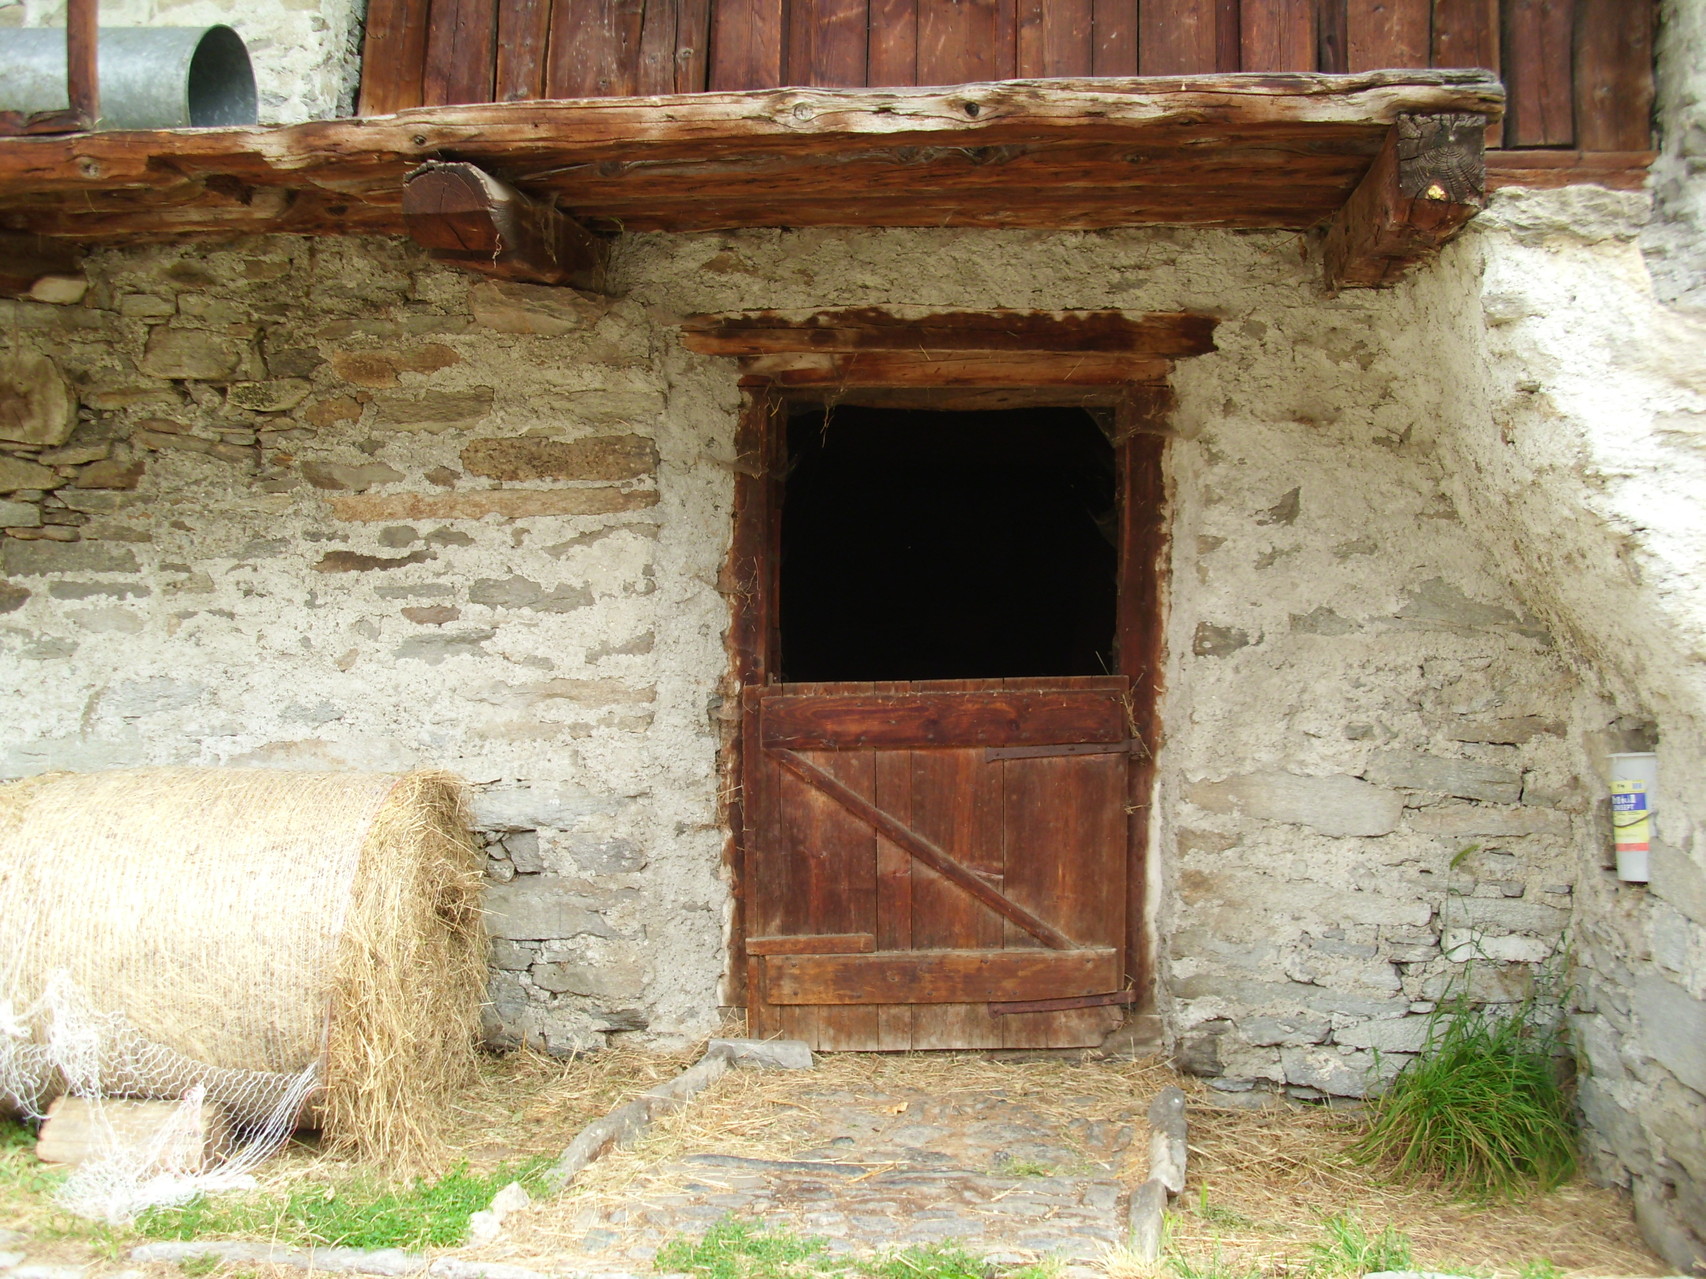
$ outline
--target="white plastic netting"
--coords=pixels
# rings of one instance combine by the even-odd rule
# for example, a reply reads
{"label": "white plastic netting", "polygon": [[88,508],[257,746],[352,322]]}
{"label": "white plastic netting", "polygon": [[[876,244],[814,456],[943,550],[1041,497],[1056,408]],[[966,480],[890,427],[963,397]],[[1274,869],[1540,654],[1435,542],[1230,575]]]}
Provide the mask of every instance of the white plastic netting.
{"label": "white plastic netting", "polygon": [[[143,1036],[119,1013],[94,1011],[63,969],[50,975],[43,996],[21,1009],[0,995],[0,1104],[35,1119],[46,1119],[52,1098],[73,1097],[86,1103],[88,1156],[78,1163],[56,1192],[56,1202],[75,1215],[116,1223],[128,1222],[149,1208],[183,1205],[201,1194],[253,1185],[250,1173],[288,1140],[320,1076],[318,1061],[293,1074],[216,1068],[197,1063]],[[135,1096],[176,1098],[175,1104],[141,1128],[121,1121],[113,1098]],[[215,1112],[240,1118],[213,1150],[204,1123],[212,1103]]]}

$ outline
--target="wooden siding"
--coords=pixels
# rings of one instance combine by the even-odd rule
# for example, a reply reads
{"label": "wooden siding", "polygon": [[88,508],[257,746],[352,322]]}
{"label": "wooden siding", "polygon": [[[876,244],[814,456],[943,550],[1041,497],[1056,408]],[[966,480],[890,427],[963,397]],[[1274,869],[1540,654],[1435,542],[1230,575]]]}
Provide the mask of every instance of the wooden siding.
{"label": "wooden siding", "polygon": [[1501,143],[1508,148],[1638,153],[1648,147],[1651,131],[1654,0],[371,0],[361,97],[363,115],[447,104],[761,89],[781,86],[856,87],[943,85],[1018,78],[1168,76],[1247,71],[1351,73],[1379,68],[1488,67],[1500,71],[1510,96]]}

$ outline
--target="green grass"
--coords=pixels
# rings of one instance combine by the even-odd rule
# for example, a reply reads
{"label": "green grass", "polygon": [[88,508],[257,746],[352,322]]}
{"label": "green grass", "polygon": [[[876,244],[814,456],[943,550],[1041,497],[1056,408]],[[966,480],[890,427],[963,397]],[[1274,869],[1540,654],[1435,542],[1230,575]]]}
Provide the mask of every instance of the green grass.
{"label": "green grass", "polygon": [[1358,1276],[1381,1271],[1413,1269],[1412,1245],[1408,1237],[1389,1224],[1372,1236],[1354,1214],[1338,1214],[1323,1221],[1324,1241],[1310,1246],[1308,1272],[1315,1276]]}
{"label": "green grass", "polygon": [[496,1192],[513,1180],[527,1185],[543,1172],[548,1160],[535,1160],[518,1167],[502,1167],[488,1174],[474,1174],[462,1166],[434,1180],[417,1179],[412,1185],[400,1188],[359,1180],[341,1184],[311,1184],[292,1190],[286,1195],[225,1195],[199,1198],[182,1207],[151,1210],[136,1220],[136,1232],[154,1238],[186,1240],[204,1236],[259,1236],[295,1244],[408,1249],[457,1245],[464,1240],[472,1213],[486,1209]]}
{"label": "green grass", "polygon": [[1402,1179],[1435,1181],[1449,1191],[1477,1199],[1511,1197],[1559,1186],[1574,1174],[1576,1135],[1569,1097],[1561,1084],[1558,1063],[1563,1036],[1559,1022],[1543,1023],[1531,1003],[1504,1014],[1460,1000],[1443,1006],[1425,1050],[1401,1070],[1373,1106],[1370,1130],[1351,1150],[1361,1160],[1386,1163]]}
{"label": "green grass", "polygon": [[703,1279],[822,1279],[855,1276],[865,1279],[1051,1279],[1055,1268],[1045,1264],[1005,1268],[951,1244],[935,1244],[892,1251],[870,1259],[856,1260],[831,1256],[825,1240],[767,1228],[761,1224],[729,1218],[718,1222],[700,1239],[679,1238],[666,1243],[653,1262],[658,1271],[687,1273]]}

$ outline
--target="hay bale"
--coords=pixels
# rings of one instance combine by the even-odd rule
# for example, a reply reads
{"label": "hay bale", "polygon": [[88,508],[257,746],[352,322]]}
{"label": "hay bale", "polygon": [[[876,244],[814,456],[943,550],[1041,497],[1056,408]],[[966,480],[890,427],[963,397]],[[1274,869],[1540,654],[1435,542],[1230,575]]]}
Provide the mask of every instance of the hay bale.
{"label": "hay bale", "polygon": [[[431,1160],[446,1099],[472,1075],[486,945],[478,907],[479,873],[461,786],[451,775],[427,771],[398,776],[159,768],[81,775],[50,775],[0,788],[0,993],[18,1017],[37,1009],[11,1063],[13,1101],[38,1112],[45,1093],[63,1090],[80,1068],[41,1011],[55,991],[73,990],[87,1022],[109,1016],[99,1050],[100,1090],[108,1095],[172,1097],[199,1083],[241,1121],[260,1122],[269,1107],[297,1105],[288,1084],[316,1066],[309,1118],[332,1144],[393,1168]],[[61,1079],[41,1078],[49,1060]]]}

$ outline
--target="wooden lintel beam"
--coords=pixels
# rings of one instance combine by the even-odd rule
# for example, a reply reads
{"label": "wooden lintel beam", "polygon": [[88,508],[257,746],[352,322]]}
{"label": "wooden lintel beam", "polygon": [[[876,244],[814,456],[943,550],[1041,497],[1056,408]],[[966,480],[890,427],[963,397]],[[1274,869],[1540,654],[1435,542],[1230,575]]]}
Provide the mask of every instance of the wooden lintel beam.
{"label": "wooden lintel beam", "polygon": [[1323,253],[1325,284],[1330,293],[1346,287],[1380,287],[1395,284],[1410,267],[1433,257],[1485,204],[1486,174],[1484,139],[1486,117],[1478,114],[1452,113],[1437,115],[1401,115],[1393,126],[1365,176],[1327,227]]}
{"label": "wooden lintel beam", "polygon": [[571,286],[593,292],[603,291],[609,243],[548,203],[526,195],[473,164],[429,162],[409,174],[403,185],[402,218],[409,235],[436,259],[496,278],[530,283]]}
{"label": "wooden lintel beam", "polygon": [[1086,352],[1178,358],[1214,351],[1215,316],[1191,313],[1154,313],[1131,315],[1115,310],[942,312],[907,319],[874,307],[803,314],[767,311],[690,316],[682,325],[683,344],[699,353],[738,357],[786,353],[962,351],[1029,353]]}

